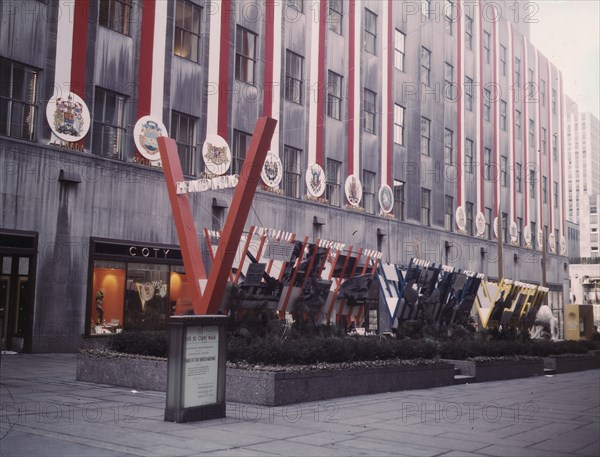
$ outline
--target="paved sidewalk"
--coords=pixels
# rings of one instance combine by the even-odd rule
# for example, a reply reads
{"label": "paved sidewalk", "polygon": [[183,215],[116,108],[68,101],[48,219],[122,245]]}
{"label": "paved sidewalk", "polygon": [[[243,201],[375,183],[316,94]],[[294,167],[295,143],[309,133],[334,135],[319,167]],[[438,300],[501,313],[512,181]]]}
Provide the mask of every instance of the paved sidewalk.
{"label": "paved sidewalk", "polygon": [[271,408],[228,403],[226,419],[184,424],[163,422],[165,394],[99,385],[75,381],[75,354],[21,355],[2,355],[0,367],[0,456],[114,456],[253,456],[257,455],[326,456],[518,456],[600,456],[600,370],[596,370],[560,375],[345,398],[322,402]]}

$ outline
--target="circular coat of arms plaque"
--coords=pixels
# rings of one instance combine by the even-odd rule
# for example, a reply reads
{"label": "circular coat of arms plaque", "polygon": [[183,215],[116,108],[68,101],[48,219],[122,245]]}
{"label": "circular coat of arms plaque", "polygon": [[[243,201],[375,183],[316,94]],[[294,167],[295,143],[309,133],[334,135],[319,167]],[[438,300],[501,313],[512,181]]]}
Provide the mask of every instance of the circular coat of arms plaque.
{"label": "circular coat of arms plaque", "polygon": [[325,190],[326,182],[325,178],[325,174],[321,166],[317,163],[313,163],[309,165],[305,175],[305,179],[307,187],[308,192],[311,196],[316,197],[321,197]]}
{"label": "circular coat of arms plaque", "polygon": [[269,151],[265,160],[261,173],[261,177],[264,183],[269,187],[274,188],[278,186],[282,179],[283,175],[283,166],[281,161],[279,157],[273,153]]}
{"label": "circular coat of arms plaque", "polygon": [[566,255],[567,251],[567,244],[565,236],[561,236],[560,245],[561,256],[562,255]]}
{"label": "circular coat of arms plaque", "polygon": [[202,148],[202,155],[205,165],[206,170],[213,175],[223,175],[229,170],[232,160],[232,155],[229,147],[226,141],[221,136],[214,134],[208,134]]}
{"label": "circular coat of arms plaque", "polygon": [[510,225],[509,230],[511,241],[513,244],[517,243],[518,239],[518,229],[517,225],[515,221],[511,221]]}
{"label": "circular coat of arms plaque", "polygon": [[528,224],[524,229],[523,234],[526,247],[531,247],[531,229]]}
{"label": "circular coat of arms plaque", "polygon": [[457,227],[458,227],[460,231],[464,232],[466,227],[466,214],[463,206],[458,206],[455,212],[456,221]]}
{"label": "circular coat of arms plaque", "polygon": [[46,112],[47,120],[54,134],[62,140],[69,142],[77,142],[84,138],[88,132],[90,127],[90,113],[88,108],[84,101],[76,94],[69,92],[67,96],[57,95],[53,96],[49,101],[46,107]]}
{"label": "circular coat of arms plaque", "polygon": [[393,208],[394,202],[393,191],[389,185],[385,184],[380,187],[379,193],[378,197],[380,206],[383,212],[387,214],[391,212]]}
{"label": "circular coat of arms plaque", "polygon": [[358,206],[362,199],[363,189],[359,179],[354,175],[349,175],[345,182],[345,194],[348,201],[352,206]]}
{"label": "circular coat of arms plaque", "polygon": [[163,123],[152,116],[142,116],[136,123],[134,127],[134,141],[137,148],[141,155],[152,162],[156,162],[160,160],[160,154],[158,147],[157,139],[163,136],[167,137],[168,133]]}

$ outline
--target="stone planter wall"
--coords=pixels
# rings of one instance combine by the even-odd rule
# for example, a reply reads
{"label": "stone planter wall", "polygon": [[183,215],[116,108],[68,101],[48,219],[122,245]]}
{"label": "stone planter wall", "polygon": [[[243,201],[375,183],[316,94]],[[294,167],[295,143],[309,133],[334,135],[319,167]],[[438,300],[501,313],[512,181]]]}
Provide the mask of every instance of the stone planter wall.
{"label": "stone planter wall", "polygon": [[120,356],[94,355],[84,352],[77,355],[76,380],[118,386],[142,390],[166,391],[167,369],[167,359]]}
{"label": "stone planter wall", "polygon": [[317,371],[283,372],[254,371],[238,369],[228,369],[226,389],[228,401],[270,406],[276,406],[350,396],[453,385],[454,371],[452,364],[442,363],[433,365],[340,369]]}
{"label": "stone planter wall", "polygon": [[475,382],[480,382],[521,378],[544,374],[544,362],[542,358],[533,358],[533,359],[497,360],[488,360],[484,361],[470,360],[446,360],[461,370],[462,375],[472,376],[475,377]]}
{"label": "stone planter wall", "polygon": [[[448,363],[397,366],[374,368],[357,368],[288,372],[256,371],[233,368],[228,368],[226,378],[226,401],[238,402],[268,406],[275,406],[349,396],[452,385],[454,377],[454,367]],[[166,391],[167,363],[166,359],[139,358],[116,355],[99,355],[82,352],[78,354],[76,380],[126,387],[143,390]]]}
{"label": "stone planter wall", "polygon": [[580,371],[600,368],[600,360],[593,354],[585,355],[569,357],[544,357],[544,368],[555,370],[556,374]]}

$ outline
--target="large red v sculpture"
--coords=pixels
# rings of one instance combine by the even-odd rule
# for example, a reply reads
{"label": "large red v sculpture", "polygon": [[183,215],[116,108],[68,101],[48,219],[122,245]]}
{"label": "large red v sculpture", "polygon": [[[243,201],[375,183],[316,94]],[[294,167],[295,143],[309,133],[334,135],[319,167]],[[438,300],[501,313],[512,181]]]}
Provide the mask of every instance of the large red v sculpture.
{"label": "large red v sculpture", "polygon": [[195,315],[217,314],[222,300],[226,284],[252,203],[262,168],[268,152],[277,121],[268,117],[262,117],[257,121],[233,197],[214,261],[206,285],[204,293],[202,293],[201,280],[206,280],[206,272],[201,257],[197,233],[195,227],[188,195],[177,193],[177,183],[184,181],[180,160],[176,143],[173,139],[164,137],[157,138],[168,191],[185,268],[189,280]]}

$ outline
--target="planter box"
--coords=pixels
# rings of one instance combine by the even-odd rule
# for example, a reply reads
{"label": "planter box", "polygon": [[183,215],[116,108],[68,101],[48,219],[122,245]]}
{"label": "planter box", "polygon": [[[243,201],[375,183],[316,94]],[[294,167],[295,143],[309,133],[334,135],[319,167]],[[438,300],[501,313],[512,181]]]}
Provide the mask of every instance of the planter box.
{"label": "planter box", "polygon": [[[454,367],[449,363],[442,362],[429,364],[363,368],[352,368],[317,370],[305,370],[292,372],[276,371],[258,371],[235,368],[226,368],[226,401],[237,402],[268,406],[276,406],[349,396],[452,385],[454,378]],[[167,367],[166,359],[134,357],[114,354],[96,354],[83,352],[78,354],[76,376],[77,380],[125,387],[143,390],[166,391]]]}
{"label": "planter box", "polygon": [[544,362],[542,358],[533,358],[529,359],[465,360],[446,360],[460,370],[462,375],[472,376],[475,378],[474,382],[480,382],[521,378],[544,374]]}
{"label": "planter box", "polygon": [[544,357],[544,368],[555,370],[556,374],[581,371],[600,368],[600,361],[595,354],[584,355],[565,356],[555,357]]}
{"label": "planter box", "polygon": [[167,360],[163,359],[147,357],[136,357],[118,354],[102,355],[80,352],[77,357],[76,380],[118,386],[142,390],[166,391],[167,369]]}
{"label": "planter box", "polygon": [[257,371],[228,368],[226,382],[226,395],[228,401],[270,406],[277,406],[349,396],[380,393],[412,389],[428,388],[452,385],[454,381],[454,367],[448,363],[426,365],[367,368],[353,368],[322,370],[290,372]]}

